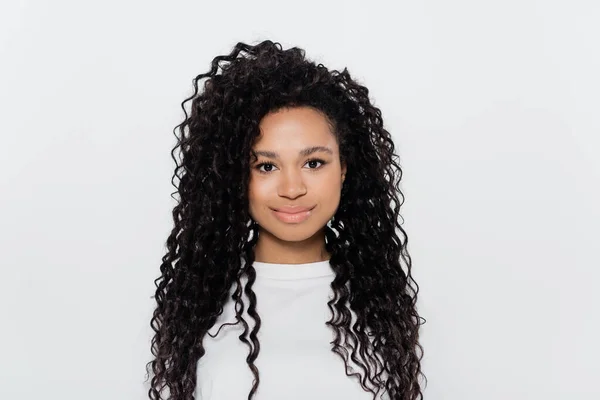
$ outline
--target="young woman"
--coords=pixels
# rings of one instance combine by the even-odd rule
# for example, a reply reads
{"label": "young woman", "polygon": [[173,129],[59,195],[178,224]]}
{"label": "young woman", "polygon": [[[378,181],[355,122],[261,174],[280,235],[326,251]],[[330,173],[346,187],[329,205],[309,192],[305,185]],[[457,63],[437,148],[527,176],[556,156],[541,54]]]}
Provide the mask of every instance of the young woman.
{"label": "young woman", "polygon": [[[214,57],[211,70],[194,78],[195,93],[182,103],[186,119],[175,129],[180,156],[175,172],[179,201],[173,212],[174,227],[166,243],[168,251],[162,259],[155,297],[157,304],[151,323],[155,334],[152,343],[150,399],[258,400],[301,399],[422,399],[419,333],[421,321],[416,309],[418,286],[411,276],[411,260],[406,248],[408,239],[398,220],[403,197],[399,187],[401,174],[390,133],[383,126],[381,111],[370,103],[367,89],[353,80],[347,70],[336,71],[307,60],[301,48],[282,49],[281,45],[267,40],[254,46],[238,43],[229,55]],[[185,103],[192,100],[190,115],[185,109]],[[202,92],[198,83],[204,79]]]}

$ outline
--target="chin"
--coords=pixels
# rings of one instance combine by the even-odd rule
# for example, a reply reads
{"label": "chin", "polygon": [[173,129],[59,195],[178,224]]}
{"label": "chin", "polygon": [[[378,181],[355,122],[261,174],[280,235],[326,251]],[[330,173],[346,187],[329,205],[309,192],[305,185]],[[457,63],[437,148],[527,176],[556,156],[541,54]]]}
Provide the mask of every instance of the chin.
{"label": "chin", "polygon": [[315,235],[319,230],[311,227],[295,226],[290,227],[284,226],[282,227],[277,227],[270,229],[267,227],[266,229],[269,233],[277,238],[282,241],[292,242],[303,241],[308,239]]}

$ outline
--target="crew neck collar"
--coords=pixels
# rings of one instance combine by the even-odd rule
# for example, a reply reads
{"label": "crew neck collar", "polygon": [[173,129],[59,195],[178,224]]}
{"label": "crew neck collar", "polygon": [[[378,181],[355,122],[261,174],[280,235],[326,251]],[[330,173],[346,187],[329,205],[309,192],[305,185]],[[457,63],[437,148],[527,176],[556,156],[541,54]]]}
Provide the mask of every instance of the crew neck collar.
{"label": "crew neck collar", "polygon": [[257,277],[284,280],[288,280],[312,278],[329,276],[333,276],[334,273],[330,265],[330,260],[324,260],[315,262],[295,264],[273,263],[254,261],[253,266],[256,271]]}

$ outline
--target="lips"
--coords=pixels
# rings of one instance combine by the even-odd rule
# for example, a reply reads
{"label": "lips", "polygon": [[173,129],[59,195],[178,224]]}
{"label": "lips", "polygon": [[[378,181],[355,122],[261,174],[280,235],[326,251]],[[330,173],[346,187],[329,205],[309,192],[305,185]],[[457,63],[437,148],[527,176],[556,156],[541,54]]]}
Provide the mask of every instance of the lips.
{"label": "lips", "polygon": [[[311,208],[303,207],[282,207],[277,210],[273,209],[272,211],[275,217],[280,221],[287,224],[293,224],[291,225],[299,224],[305,221],[311,217],[312,211],[316,206]],[[280,210],[286,210],[284,211],[278,211]]]}
{"label": "lips", "polygon": [[308,211],[313,209],[314,207],[315,206],[311,207],[291,206],[284,206],[282,207],[273,209],[276,211],[289,214],[295,214]]}

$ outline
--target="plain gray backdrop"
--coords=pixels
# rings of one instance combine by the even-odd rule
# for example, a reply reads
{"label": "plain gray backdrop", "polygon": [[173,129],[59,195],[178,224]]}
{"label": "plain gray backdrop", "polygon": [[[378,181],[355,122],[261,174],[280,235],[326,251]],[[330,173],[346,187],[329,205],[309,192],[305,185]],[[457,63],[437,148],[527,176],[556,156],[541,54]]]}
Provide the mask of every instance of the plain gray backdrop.
{"label": "plain gray backdrop", "polygon": [[403,210],[415,278],[420,286],[419,311],[428,322],[422,327],[423,367],[429,381],[424,399],[464,400],[599,399],[598,370],[600,326],[598,289],[600,204],[600,78],[600,3],[596,1],[464,1],[229,1],[34,1],[3,2],[0,8],[0,249],[2,270],[0,364],[0,397],[15,399],[146,399],[145,364],[149,360],[154,284],[172,222],[173,127],[184,118],[179,103],[192,92],[192,77],[207,71],[213,56],[229,53],[236,42],[268,39],[305,48],[309,57],[334,69],[348,68],[354,77],[369,88],[374,103],[382,110],[386,127],[394,136],[404,173],[402,186],[406,199]]}

